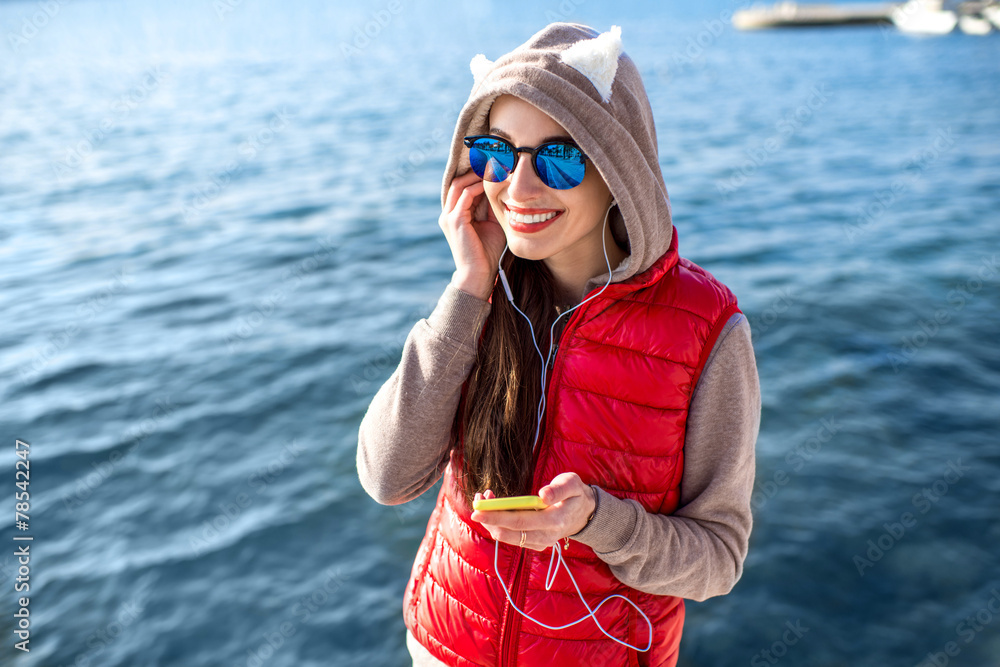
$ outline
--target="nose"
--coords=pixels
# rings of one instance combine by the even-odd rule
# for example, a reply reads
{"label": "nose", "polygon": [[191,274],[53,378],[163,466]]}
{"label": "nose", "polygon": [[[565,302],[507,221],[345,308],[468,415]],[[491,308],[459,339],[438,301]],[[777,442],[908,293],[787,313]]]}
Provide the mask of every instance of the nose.
{"label": "nose", "polygon": [[544,190],[545,186],[538,177],[531,162],[531,156],[527,149],[523,149],[518,152],[518,159],[513,170],[508,177],[508,195],[516,201],[526,202],[537,196]]}

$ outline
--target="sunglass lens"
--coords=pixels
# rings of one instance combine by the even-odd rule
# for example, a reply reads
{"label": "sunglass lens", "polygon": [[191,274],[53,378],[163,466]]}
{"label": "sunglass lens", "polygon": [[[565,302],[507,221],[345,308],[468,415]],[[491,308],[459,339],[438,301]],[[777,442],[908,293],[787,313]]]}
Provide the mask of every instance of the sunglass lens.
{"label": "sunglass lens", "polygon": [[472,143],[469,154],[471,166],[479,177],[491,182],[501,182],[505,180],[513,169],[514,163],[514,153],[506,143],[485,139],[478,139]]}
{"label": "sunglass lens", "polygon": [[585,163],[582,152],[577,148],[568,144],[550,144],[538,152],[536,163],[541,180],[549,187],[556,189],[569,189],[577,186],[583,181],[585,174]]}

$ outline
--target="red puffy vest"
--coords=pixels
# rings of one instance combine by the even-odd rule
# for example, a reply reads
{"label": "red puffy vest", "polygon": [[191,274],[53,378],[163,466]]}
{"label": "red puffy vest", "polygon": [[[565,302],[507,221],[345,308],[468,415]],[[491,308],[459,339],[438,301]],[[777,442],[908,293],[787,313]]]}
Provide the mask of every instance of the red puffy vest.
{"label": "red puffy vest", "polygon": [[[720,331],[738,307],[734,294],[704,269],[678,255],[676,227],[668,251],[645,272],[609,286],[602,293],[573,311],[561,334],[547,390],[543,437],[537,445],[533,495],[559,473],[572,472],[617,497],[636,499],[648,512],[670,514],[678,507],[687,416],[693,390]],[[460,447],[455,447],[402,599],[405,625],[429,652],[448,665],[571,667],[575,665],[675,666],[685,614],[682,598],[648,594],[621,583],[590,547],[572,540],[562,554],[591,609],[615,592],[637,603],[653,624],[652,647],[641,653],[605,637],[591,617],[562,630],[548,630],[513,610],[494,571],[494,540],[481,525],[470,520],[471,511],[455,483],[454,470],[461,471]],[[544,588],[552,549],[540,552],[500,542],[496,563],[518,607],[548,626],[565,625],[588,614],[563,567],[548,590]],[[617,598],[605,602],[595,615],[609,634],[634,646],[645,647],[649,641],[648,625],[632,606]]]}

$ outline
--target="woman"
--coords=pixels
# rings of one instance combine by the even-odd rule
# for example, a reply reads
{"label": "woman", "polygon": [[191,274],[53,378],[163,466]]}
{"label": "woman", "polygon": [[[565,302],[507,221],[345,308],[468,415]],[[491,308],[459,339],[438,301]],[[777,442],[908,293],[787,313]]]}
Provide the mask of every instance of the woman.
{"label": "woman", "polygon": [[[457,267],[435,310],[410,331],[399,367],[374,397],[360,427],[357,465],[365,490],[381,504],[407,503],[444,478],[403,597],[407,644],[416,665],[676,665],[686,599],[702,600],[729,592],[741,576],[752,525],[750,502],[760,410],[759,384],[748,324],[730,290],[705,270],[677,254],[678,238],[658,160],[652,112],[637,68],[621,49],[620,28],[602,34],[579,24],[553,23],[493,63],[478,55],[471,63],[476,82],[458,121],[443,184],[441,224]],[[472,511],[474,499],[539,494],[548,507],[537,511]]]}

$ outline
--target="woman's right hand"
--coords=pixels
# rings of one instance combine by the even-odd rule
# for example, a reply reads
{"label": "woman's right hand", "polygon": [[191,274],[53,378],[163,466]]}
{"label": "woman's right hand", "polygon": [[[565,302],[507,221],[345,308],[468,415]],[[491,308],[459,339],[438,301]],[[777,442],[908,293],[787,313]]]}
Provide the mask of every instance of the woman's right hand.
{"label": "woman's right hand", "polygon": [[456,266],[452,282],[457,287],[484,300],[488,299],[494,285],[498,270],[498,264],[506,243],[505,233],[495,216],[484,189],[483,180],[471,170],[450,182],[445,208],[439,217],[439,223],[448,241]]}

